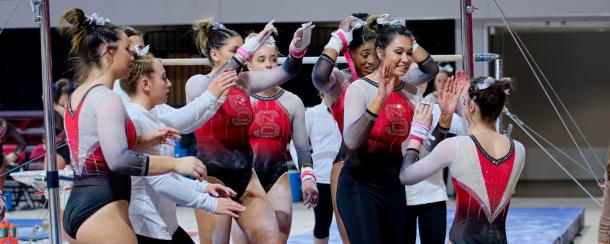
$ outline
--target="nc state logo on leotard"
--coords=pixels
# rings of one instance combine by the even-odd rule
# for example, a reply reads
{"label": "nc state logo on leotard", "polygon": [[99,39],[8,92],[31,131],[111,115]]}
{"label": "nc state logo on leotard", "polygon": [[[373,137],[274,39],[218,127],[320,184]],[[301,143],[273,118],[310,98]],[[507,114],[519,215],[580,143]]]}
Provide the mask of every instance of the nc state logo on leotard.
{"label": "nc state logo on leotard", "polygon": [[251,106],[248,101],[244,96],[240,95],[229,94],[227,99],[231,108],[236,112],[236,116],[231,119],[232,124],[236,126],[247,126],[251,124],[252,120],[252,111],[246,106]]}
{"label": "nc state logo on leotard", "polygon": [[394,136],[406,136],[409,132],[409,125],[406,118],[406,108],[401,104],[388,104],[384,109],[385,116],[391,123],[383,130],[387,135]]}
{"label": "nc state logo on leotard", "polygon": [[254,120],[255,125],[260,127],[254,131],[254,136],[259,137],[271,138],[280,136],[280,127],[276,121],[280,116],[278,112],[274,110],[259,110],[256,114]]}

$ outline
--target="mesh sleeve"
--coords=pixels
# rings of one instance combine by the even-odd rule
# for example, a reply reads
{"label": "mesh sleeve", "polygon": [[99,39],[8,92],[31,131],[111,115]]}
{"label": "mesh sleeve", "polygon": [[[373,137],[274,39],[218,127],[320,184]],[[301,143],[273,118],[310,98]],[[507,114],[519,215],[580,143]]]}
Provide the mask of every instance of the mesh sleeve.
{"label": "mesh sleeve", "polygon": [[295,103],[295,114],[292,123],[292,138],[297,157],[298,157],[299,166],[302,168],[308,166],[313,168],[313,164],[311,156],[311,153],[305,120],[305,108],[301,100],[297,98],[297,103]]}
{"label": "mesh sleeve", "polygon": [[193,131],[212,117],[219,108],[221,104],[217,102],[217,97],[207,90],[199,96],[189,102],[188,104],[181,108],[162,114],[159,118],[166,126],[174,128],[185,134]]}
{"label": "mesh sleeve", "polygon": [[302,63],[302,59],[297,59],[290,56],[285,59],[282,65],[269,70],[254,71],[250,71],[244,72],[239,74],[240,81],[243,85],[249,89],[250,94],[253,94],[267,90],[273,87],[278,86],[287,81],[296,75],[300,69]]}
{"label": "mesh sleeve", "polygon": [[345,95],[344,120],[344,137],[345,145],[350,149],[356,149],[364,142],[373,126],[377,116],[369,111],[368,112],[365,91],[357,84],[353,84],[348,87]]}
{"label": "mesh sleeve", "polygon": [[122,174],[141,176],[147,175],[148,171],[148,156],[128,149],[127,137],[125,132],[126,116],[127,114],[121,98],[115,93],[108,93],[100,98],[95,107],[99,143],[108,167],[113,171]]}
{"label": "mesh sleeve", "polygon": [[435,77],[439,71],[438,66],[432,57],[428,55],[428,58],[421,62],[418,62],[416,67],[412,65],[409,70],[405,76],[400,77],[401,80],[407,83],[416,86],[425,83],[429,81]]}
{"label": "mesh sleeve", "polygon": [[408,185],[412,185],[428,178],[438,171],[448,166],[453,162],[457,156],[457,142],[453,138],[445,140],[438,144],[435,149],[426,156],[417,161],[417,150],[407,149],[400,173],[400,180],[402,184]]}

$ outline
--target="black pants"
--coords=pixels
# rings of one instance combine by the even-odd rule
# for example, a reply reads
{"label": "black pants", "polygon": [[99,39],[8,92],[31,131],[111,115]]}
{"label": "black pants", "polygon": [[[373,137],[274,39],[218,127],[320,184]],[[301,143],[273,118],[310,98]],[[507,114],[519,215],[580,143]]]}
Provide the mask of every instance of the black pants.
{"label": "black pants", "polygon": [[190,237],[181,227],[178,227],[178,228],[172,236],[172,240],[165,240],[150,238],[145,236],[137,235],[136,235],[138,243],[141,244],[194,244],[193,240]]}
{"label": "black pants", "polygon": [[445,243],[447,221],[446,217],[447,213],[445,201],[433,203],[409,206],[406,207],[406,225],[407,243],[416,243],[416,230],[418,226],[419,228],[420,243],[441,244]]}
{"label": "black pants", "polygon": [[317,187],[319,192],[318,203],[314,210],[315,224],[313,233],[315,238],[320,239],[324,239],[329,237],[329,229],[332,221],[333,215],[333,210],[332,201],[331,197],[330,184],[317,183]]}
{"label": "black pants", "polygon": [[344,222],[349,239],[352,244],[405,243],[405,223],[406,197],[404,186],[399,183],[397,175],[376,175],[372,177],[368,176],[366,172],[358,172],[348,167],[344,167],[341,172],[338,183],[337,196],[337,206],[342,219]]}

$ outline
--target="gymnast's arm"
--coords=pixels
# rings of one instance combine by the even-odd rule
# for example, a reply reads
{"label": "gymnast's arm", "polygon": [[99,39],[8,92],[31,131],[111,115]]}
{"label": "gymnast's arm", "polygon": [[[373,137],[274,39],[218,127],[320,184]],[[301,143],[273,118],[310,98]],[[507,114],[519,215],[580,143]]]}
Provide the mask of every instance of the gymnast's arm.
{"label": "gymnast's arm", "polygon": [[450,138],[439,143],[433,151],[422,159],[419,159],[419,149],[421,144],[415,140],[410,140],[409,145],[405,154],[400,172],[400,180],[403,185],[412,185],[428,178],[438,171],[448,166],[456,160],[458,148],[455,138]]}
{"label": "gymnast's arm", "polygon": [[302,58],[295,58],[289,55],[284,61],[282,65],[269,70],[251,71],[243,72],[239,74],[239,81],[241,84],[249,89],[250,94],[253,94],[267,90],[270,88],[280,85],[289,80],[297,74],[300,69],[302,65]]}
{"label": "gymnast's arm", "polygon": [[378,97],[375,98],[367,108],[365,90],[357,83],[352,83],[348,88],[345,95],[344,122],[344,141],[347,148],[352,150],[359,148],[366,139],[370,132],[377,118],[378,113],[385,100]]}
{"label": "gymnast's arm", "polygon": [[[193,180],[189,180],[182,176],[173,173],[163,174],[164,175],[146,177],[146,181],[150,183],[155,190],[163,196],[178,204],[192,208],[202,209],[209,212],[213,213],[216,211],[217,203],[217,199],[202,191],[200,191],[198,184],[202,186],[207,186],[207,183],[200,182]],[[179,178],[185,178],[183,180]]]}
{"label": "gymnast's arm", "polygon": [[96,115],[96,124],[99,142],[102,152],[110,170],[117,173],[135,176],[157,175],[171,172],[177,170],[178,164],[182,163],[171,157],[148,155],[136,152],[128,149],[127,137],[125,132],[126,112],[121,98],[115,93],[110,92],[100,98],[94,106],[94,110]]}
{"label": "gymnast's arm", "polygon": [[401,80],[409,84],[416,86],[427,82],[434,78],[438,73],[439,69],[437,64],[427,51],[416,43],[414,46],[414,50],[412,56],[417,64],[417,66],[412,65],[409,70],[405,76],[400,77]]}
{"label": "gymnast's arm", "polygon": [[295,104],[296,110],[292,123],[292,139],[293,143],[297,156],[299,165],[301,169],[305,167],[313,168],[313,164],[311,156],[311,152],[309,144],[309,138],[307,133],[307,129],[305,119],[305,108],[301,100],[296,97],[294,97],[298,100]]}

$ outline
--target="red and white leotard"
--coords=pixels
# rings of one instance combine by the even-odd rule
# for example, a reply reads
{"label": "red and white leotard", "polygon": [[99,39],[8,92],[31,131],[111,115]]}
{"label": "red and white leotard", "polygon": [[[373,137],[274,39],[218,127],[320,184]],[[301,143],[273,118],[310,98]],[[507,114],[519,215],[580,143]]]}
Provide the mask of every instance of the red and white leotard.
{"label": "red and white leotard", "polygon": [[89,89],[82,98],[76,110],[72,110],[70,106],[66,108],[64,124],[73,163],[75,177],[80,177],[106,175],[112,172],[125,175],[134,175],[139,176],[146,175],[148,170],[148,156],[129,150],[136,143],[137,137],[135,127],[127,114],[120,97],[104,86],[98,85]]}
{"label": "red and white leotard", "polygon": [[275,182],[283,173],[287,172],[287,146],[291,139],[293,139],[296,150],[300,168],[306,166],[313,167],[312,163],[308,137],[307,135],[304,116],[305,110],[303,103],[296,95],[285,90],[281,89],[278,93],[270,97],[266,97],[255,95],[251,96],[254,115],[254,120],[250,128],[250,140],[253,151],[253,155],[254,168],[265,190],[268,191]]}
{"label": "red and white leotard", "polygon": [[427,156],[409,166],[403,173],[403,178],[407,180],[406,184],[413,184],[422,180],[445,167],[449,167],[457,196],[455,217],[450,233],[449,240],[454,243],[506,243],[506,236],[505,223],[509,207],[510,200],[524,165],[525,159],[525,150],[522,144],[511,139],[509,152],[501,158],[495,159],[482,148],[474,136],[459,136],[444,140]]}

